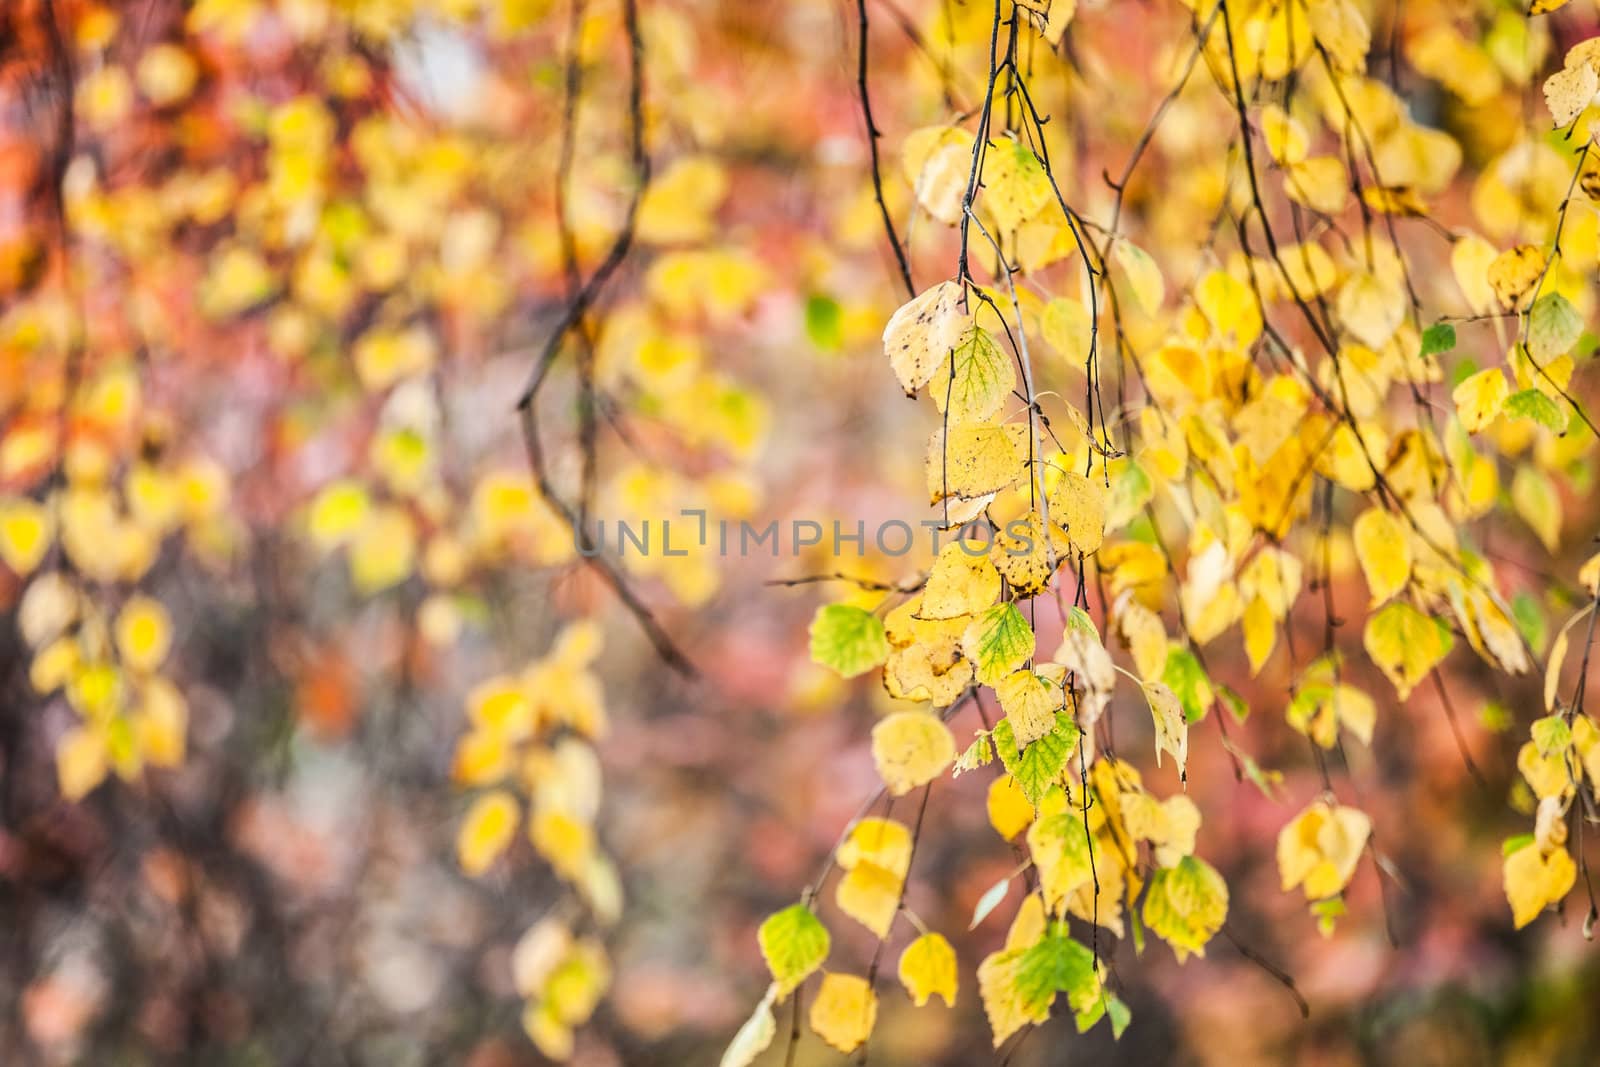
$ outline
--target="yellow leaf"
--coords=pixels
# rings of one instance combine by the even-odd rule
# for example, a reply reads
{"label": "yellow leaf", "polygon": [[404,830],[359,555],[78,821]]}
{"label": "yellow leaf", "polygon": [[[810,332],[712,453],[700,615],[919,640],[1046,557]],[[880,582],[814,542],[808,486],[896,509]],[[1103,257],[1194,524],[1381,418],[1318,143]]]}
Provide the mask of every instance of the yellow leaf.
{"label": "yellow leaf", "polygon": [[1543,84],[1544,97],[1555,127],[1564,127],[1574,122],[1594,98],[1600,87],[1600,75],[1590,63],[1580,63],[1576,65],[1569,65],[1547,78]]}
{"label": "yellow leaf", "polygon": [[164,661],[171,647],[172,631],[170,618],[163,604],[147,596],[139,595],[130,598],[119,613],[116,622],[116,639],[118,650],[124,664],[135,671],[146,673],[153,671]]}
{"label": "yellow leaf", "polygon": [[1472,375],[1456,386],[1452,393],[1452,398],[1457,407],[1457,412],[1464,428],[1470,433],[1478,432],[1490,424],[1501,413],[1505,401],[1510,395],[1509,385],[1502,371],[1497,367],[1492,367]]}
{"label": "yellow leaf", "polygon": [[1250,662],[1252,675],[1258,674],[1276,644],[1276,620],[1266,601],[1259,596],[1247,601],[1241,620],[1247,656]]}
{"label": "yellow leaf", "polygon": [[1159,679],[1163,672],[1167,656],[1168,638],[1159,616],[1137,602],[1128,602],[1118,616],[1118,627],[1132,655],[1136,672],[1143,678],[1149,680]]}
{"label": "yellow leaf", "polygon": [[1306,158],[1309,140],[1304,128],[1298,120],[1277,105],[1269,104],[1263,107],[1261,113],[1261,130],[1269,152],[1274,161],[1282,165],[1291,165],[1302,162]]}
{"label": "yellow leaf", "polygon": [[141,92],[156,106],[163,107],[179,102],[188,96],[194,87],[198,74],[198,67],[192,56],[178,44],[162,43],[147,48],[141,56],[136,69],[136,81]]}
{"label": "yellow leaf", "polygon": [[141,702],[135,713],[134,724],[139,749],[145,761],[155,766],[176,767],[182,763],[185,751],[188,710],[183,696],[171,682],[157,675],[144,682]]}
{"label": "yellow leaf", "polygon": [[1012,486],[1026,475],[1029,444],[1027,425],[1020,423],[1001,425],[975,423],[956,425],[935,430],[929,444],[925,471],[930,503],[937,503],[948,498],[979,500]]}
{"label": "yellow leaf", "polygon": [[1569,646],[1568,630],[1563,628],[1555,640],[1549,653],[1544,683],[1544,705],[1546,710],[1551,712],[1555,711],[1561,671]]}
{"label": "yellow leaf", "polygon": [[1340,290],[1336,304],[1338,316],[1345,329],[1359,341],[1371,349],[1378,350],[1388,343],[1405,319],[1406,297],[1404,288],[1383,281],[1368,272],[1352,275]]}
{"label": "yellow leaf", "polygon": [[957,618],[973,614],[992,605],[999,596],[1000,580],[998,573],[985,552],[970,550],[981,543],[970,541],[965,549],[960,542],[953,542],[942,549],[929,575],[918,613],[919,618],[933,620]]}
{"label": "yellow leaf", "polygon": [[844,1053],[852,1052],[868,1038],[875,1024],[877,1009],[877,997],[870,984],[859,976],[840,973],[829,973],[824,976],[809,1014],[810,1027],[830,1045]]}
{"label": "yellow leaf", "polygon": [[1495,291],[1488,281],[1488,271],[1498,254],[1494,246],[1478,235],[1469,233],[1455,241],[1451,253],[1452,272],[1473,314],[1485,314],[1496,307]]}
{"label": "yellow leaf", "polygon": [[1358,73],[1365,71],[1367,53],[1371,45],[1370,32],[1364,16],[1351,0],[1307,0],[1306,11],[1310,28],[1317,41],[1326,51],[1334,66],[1340,71]]}
{"label": "yellow leaf", "polygon": [[1580,568],[1578,574],[1578,582],[1593,596],[1600,595],[1600,553],[1596,553],[1587,560]]}
{"label": "yellow leaf", "polygon": [[51,544],[54,534],[53,514],[44,506],[27,499],[13,498],[0,502],[0,558],[12,572],[21,577],[31,574],[43,559]]}
{"label": "yellow leaf", "polygon": [[109,770],[108,754],[102,735],[87,727],[79,726],[71,729],[61,738],[56,747],[56,765],[59,788],[63,796],[73,801],[83,798],[104,780]]}
{"label": "yellow leaf", "polygon": [[1339,159],[1329,156],[1310,157],[1285,168],[1285,192],[1290,199],[1325,214],[1336,214],[1342,210],[1348,196],[1349,182],[1344,165]]}
{"label": "yellow leaf", "polygon": [[1207,274],[1195,287],[1195,302],[1217,337],[1232,346],[1248,347],[1260,336],[1263,324],[1260,311],[1251,288],[1223,270],[1216,270]]}
{"label": "yellow leaf", "polygon": [[464,873],[475,877],[485,872],[510,844],[520,818],[520,808],[514,796],[507,791],[498,790],[478,797],[468,810],[459,828],[456,841],[458,862]]}
{"label": "yellow leaf", "polygon": [[900,980],[918,1007],[926,1005],[932,996],[937,995],[943,998],[947,1006],[954,1006],[958,987],[957,964],[955,951],[946,938],[936,932],[927,932],[914,941],[902,952],[898,967]]}
{"label": "yellow leaf", "polygon": [[574,882],[580,882],[593,854],[594,843],[592,829],[565,811],[546,809],[535,813],[529,821],[529,837],[535,849],[563,879]]}
{"label": "yellow leaf", "polygon": [[1108,491],[1102,481],[1089,478],[1075,471],[1064,471],[1049,494],[1050,522],[1066,530],[1073,548],[1078,552],[1088,556],[1096,553],[1103,543],[1107,520]]}
{"label": "yellow leaf", "polygon": [[944,281],[924,291],[897,310],[886,325],[883,335],[884,348],[892,369],[907,395],[913,395],[931,379],[935,370],[946,360],[971,325],[970,316],[961,308],[962,287],[953,281]]}
{"label": "yellow leaf", "polygon": [[1070,360],[1083,360],[1087,358],[1093,334],[1093,322],[1089,312],[1080,301],[1068,298],[1055,298],[1048,303],[1040,316],[1040,331],[1045,341],[1061,355]]}
{"label": "yellow leaf", "polygon": [[1576,877],[1576,866],[1564,846],[1557,846],[1547,855],[1542,853],[1537,844],[1529,843],[1514,851],[1504,859],[1503,880],[1505,892],[1513,911],[1514,924],[1519,929],[1531,923],[1545,908],[1560,902],[1573,887]]}
{"label": "yellow leaf", "polygon": [[1371,606],[1375,607],[1404,589],[1410,576],[1412,563],[1408,530],[1400,520],[1380,507],[1373,507],[1362,513],[1353,523],[1352,536],[1357,557],[1371,592]]}
{"label": "yellow leaf", "polygon": [[369,391],[380,392],[406,378],[422,374],[431,368],[437,356],[433,337],[421,327],[412,327],[402,331],[376,330],[364,334],[356,343],[353,353],[356,369],[363,384]]}
{"label": "yellow leaf", "polygon": [[836,901],[841,911],[863,925],[881,940],[887,938],[898,910],[904,883],[903,877],[873,862],[862,860],[848,869],[839,881],[836,891]]}
{"label": "yellow leaf", "polygon": [[1001,232],[1009,233],[1042,211],[1054,199],[1054,190],[1040,160],[1026,145],[1007,137],[992,142],[984,154],[982,204],[993,214]]}
{"label": "yellow leaf", "polygon": [[1122,271],[1138,308],[1147,316],[1153,316],[1159,312],[1165,295],[1165,281],[1159,267],[1143,249],[1124,239],[1120,239],[1113,244],[1112,255],[1116,264]]}
{"label": "yellow leaf", "polygon": [[1024,953],[1010,947],[1006,951],[992,953],[980,963],[977,973],[980,997],[992,1030],[994,1047],[998,1048],[1012,1035],[1031,1023],[1042,1023],[1048,1016],[1048,1002],[1030,1004],[1019,992],[1018,971]]}
{"label": "yellow leaf", "polygon": [[1534,245],[1524,244],[1500,253],[1487,268],[1487,280],[1501,307],[1508,309],[1524,310],[1531,299],[1532,291],[1545,269],[1546,262],[1542,251]]}
{"label": "yellow leaf", "polygon": [[955,225],[961,220],[963,203],[970,176],[974,139],[971,133],[959,127],[935,126],[916,130],[907,135],[902,147],[901,158],[903,173],[912,185],[917,202],[933,218],[948,225]]}
{"label": "yellow leaf", "polygon": [[362,525],[349,548],[349,567],[352,581],[358,592],[364,595],[372,595],[400,583],[410,576],[414,568],[417,549],[416,531],[411,515],[399,507],[385,506],[374,511]]}
{"label": "yellow leaf", "polygon": [[636,229],[639,240],[654,244],[672,244],[705,240],[712,235],[713,214],[726,196],[730,180],[722,164],[710,156],[697,155],[677,159],[661,174],[652,178],[645,191],[638,210]]}
{"label": "yellow leaf", "polygon": [[1010,774],[1002,774],[992,781],[987,793],[986,807],[991,826],[1006,840],[1011,841],[1034,820],[1034,808]]}
{"label": "yellow leaf", "polygon": [[1287,891],[1302,885],[1307,899],[1314,901],[1331,897],[1341,892],[1353,876],[1371,830],[1370,818],[1358,809],[1319,802],[1314,803],[1283,828],[1277,840],[1277,858],[1283,890]]}
{"label": "yellow leaf", "polygon": [[954,739],[947,726],[935,715],[918,711],[904,711],[891,714],[879,722],[872,731],[872,750],[877,770],[892,795],[899,796],[938,777],[956,756]]}
{"label": "yellow leaf", "polygon": [[1175,760],[1181,777],[1185,773],[1187,757],[1188,725],[1180,700],[1170,687],[1160,682],[1146,682],[1143,687],[1155,724],[1155,741],[1157,765],[1161,766],[1161,755],[1163,751],[1170,753]]}
{"label": "yellow leaf", "polygon": [[910,832],[905,825],[893,820],[876,817],[867,817],[858,821],[838,849],[837,860],[840,866],[847,870],[864,861],[873,863],[903,878],[909,868],[912,851]]}

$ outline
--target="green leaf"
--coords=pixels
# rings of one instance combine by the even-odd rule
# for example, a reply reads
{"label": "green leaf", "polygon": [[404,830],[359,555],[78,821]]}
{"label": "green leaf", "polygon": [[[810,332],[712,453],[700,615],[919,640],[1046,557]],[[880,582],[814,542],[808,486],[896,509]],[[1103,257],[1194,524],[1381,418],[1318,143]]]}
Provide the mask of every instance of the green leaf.
{"label": "green leaf", "polygon": [[1531,727],[1531,737],[1541,756],[1550,757],[1564,752],[1571,746],[1573,738],[1569,725],[1561,715],[1551,715],[1536,720]]}
{"label": "green leaf", "polygon": [[1536,839],[1533,833],[1523,833],[1505,839],[1502,846],[1502,853],[1503,857],[1511,855],[1525,847],[1534,844]]}
{"label": "green leaf", "polygon": [[1530,354],[1541,364],[1566,353],[1576,344],[1583,332],[1583,319],[1569,302],[1558,293],[1551,292],[1541,296],[1528,313],[1528,328],[1527,343]]}
{"label": "green leaf", "polygon": [[1221,927],[1226,917],[1229,899],[1226,883],[1216,870],[1197,856],[1184,856],[1174,867],[1157,869],[1151,877],[1142,911],[1145,924],[1172,947],[1179,961],[1183,962],[1190,953],[1203,955],[1205,946]]}
{"label": "green leaf", "polygon": [[1462,357],[1451,369],[1448,383],[1451,390],[1481,370],[1477,362],[1470,357]]}
{"label": "green leaf", "polygon": [[1016,385],[1016,378],[1010,361],[986,329],[974,326],[951,352],[949,373],[936,372],[928,386],[939,412],[947,413],[949,423],[977,422],[987,418],[999,409]]}
{"label": "green leaf", "polygon": [[758,929],[758,941],[763,956],[779,988],[779,999],[784,998],[824,962],[831,948],[831,938],[826,928],[804,904],[795,904],[768,917]]}
{"label": "green leaf", "polygon": [[993,685],[1019,667],[1035,653],[1035,634],[1013,602],[989,607],[967,628],[962,637],[962,651],[974,665],[977,679],[986,684]]}
{"label": "green leaf", "polygon": [[1239,760],[1246,779],[1252,783],[1267,799],[1275,802],[1280,800],[1278,789],[1281,785],[1283,776],[1280,771],[1263,768],[1255,759],[1246,753],[1234,752]]}
{"label": "green leaf", "polygon": [[1075,1010],[1085,1010],[1099,999],[1100,987],[1093,954],[1090,949],[1070,937],[1060,934],[1050,934],[1023,952],[1016,971],[1017,992],[1028,1010],[1035,1013],[1045,1013],[1058,993],[1064,993]]}
{"label": "green leaf", "polygon": [[1109,996],[1107,1010],[1111,1020],[1114,1039],[1119,1040],[1131,1022],[1131,1012],[1127,1005],[1116,996]]}
{"label": "green leaf", "polygon": [[1086,1010],[1078,1012],[1076,1016],[1077,1029],[1079,1033],[1087,1032],[1103,1018],[1110,1016],[1114,1039],[1120,1039],[1131,1020],[1131,1013],[1124,1002],[1114,995],[1107,994],[1099,997]]}
{"label": "green leaf", "polygon": [[1526,591],[1520,591],[1512,599],[1510,604],[1512,617],[1519,631],[1536,656],[1542,655],[1548,636],[1548,624],[1536,598]]}
{"label": "green leaf", "polygon": [[1478,716],[1480,724],[1487,730],[1498,733],[1509,729],[1514,720],[1510,709],[1500,702],[1491,700],[1486,702],[1480,710]]}
{"label": "green leaf", "polygon": [[1456,344],[1456,331],[1452,324],[1440,322],[1427,328],[1422,335],[1420,357],[1426,358],[1432,355],[1453,350]]}
{"label": "green leaf", "polygon": [[813,294],[807,299],[805,307],[805,330],[808,338],[817,348],[832,352],[840,349],[843,342],[842,309],[837,301],[827,295]]}
{"label": "green leaf", "polygon": [[1334,931],[1337,919],[1346,914],[1347,909],[1343,896],[1336,896],[1331,898],[1315,902],[1310,907],[1311,914],[1317,919],[1319,932],[1325,937],[1331,936]]}
{"label": "green leaf", "polygon": [[1553,552],[1559,545],[1562,522],[1562,509],[1559,493],[1552,479],[1543,471],[1525,463],[1519,465],[1513,477],[1511,488],[1511,498],[1515,512],[1537,535],[1546,548]]}
{"label": "green leaf", "polygon": [[1109,533],[1123,526],[1140,513],[1153,496],[1154,486],[1149,476],[1138,463],[1131,460],[1113,477],[1106,512],[1105,531]]}
{"label": "green leaf", "polygon": [[955,762],[954,776],[958,777],[963,773],[989,764],[994,759],[994,748],[988,731],[979,731],[974,740]]}
{"label": "green leaf", "polygon": [[1250,707],[1243,697],[1230,687],[1220,684],[1216,685],[1217,694],[1237,722],[1244,723],[1250,717]]}
{"label": "green leaf", "polygon": [[1074,604],[1070,609],[1066,621],[1067,629],[1081,631],[1098,639],[1099,635],[1098,629],[1087,611]]}
{"label": "green leaf", "polygon": [[813,661],[829,668],[844,677],[854,677],[883,663],[888,656],[889,648],[883,623],[873,614],[859,607],[846,604],[832,604],[819,607],[810,626],[810,654]]}
{"label": "green leaf", "polygon": [[986,890],[977,903],[968,929],[975,929],[1004,900],[1008,893],[1012,878],[1008,876]]}
{"label": "green leaf", "polygon": [[1528,388],[1515,393],[1508,397],[1504,403],[1502,413],[1510,419],[1527,419],[1538,423],[1558,433],[1566,432],[1568,419],[1566,410],[1536,388]]}
{"label": "green leaf", "polygon": [[1043,797],[1059,778],[1079,738],[1079,730],[1067,712],[1057,712],[1055,729],[1019,751],[1009,723],[1003,720],[994,727],[993,736],[996,749],[1005,768],[1013,777],[1026,798],[1037,809]]}
{"label": "green leaf", "polygon": [[1169,649],[1161,680],[1177,695],[1183,708],[1186,721],[1190,723],[1198,722],[1204,718],[1214,697],[1213,689],[1209,678],[1198,659],[1191,650],[1174,644]]}

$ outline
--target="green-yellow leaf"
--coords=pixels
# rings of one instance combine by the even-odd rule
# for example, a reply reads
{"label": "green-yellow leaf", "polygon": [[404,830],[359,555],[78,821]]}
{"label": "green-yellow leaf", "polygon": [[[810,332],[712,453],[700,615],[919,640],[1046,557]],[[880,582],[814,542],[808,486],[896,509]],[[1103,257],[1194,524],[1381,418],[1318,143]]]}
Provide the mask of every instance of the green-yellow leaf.
{"label": "green-yellow leaf", "polygon": [[1454,638],[1447,624],[1441,620],[1429,617],[1406,602],[1391,602],[1369,618],[1364,631],[1363,644],[1369,656],[1384,672],[1395,686],[1400,699],[1405,700],[1415,687],[1453,648]]}
{"label": "green-yellow leaf", "polygon": [[973,663],[977,680],[993,686],[1033,656],[1035,649],[1035,634],[1013,602],[989,607],[964,631],[961,642],[964,655]]}
{"label": "green-yellow leaf", "polygon": [[1055,731],[1020,749],[1015,742],[1009,724],[1003,720],[993,730],[994,743],[1002,762],[1030,803],[1037,809],[1049,789],[1057,783],[1079,738],[1079,730],[1067,712],[1057,712]]}
{"label": "green-yellow leaf", "polygon": [[1547,549],[1554,552],[1559,545],[1562,522],[1562,507],[1555,484],[1544,472],[1528,464],[1522,464],[1517,469],[1512,481],[1511,498],[1516,512],[1536,534]]}
{"label": "green-yellow leaf", "polygon": [[813,661],[834,671],[844,677],[854,677],[883,663],[888,656],[889,648],[883,623],[877,616],[857,606],[846,604],[830,604],[819,608],[810,626],[810,654]]}
{"label": "green-yellow leaf", "polygon": [[759,947],[778,988],[777,999],[781,1001],[825,961],[831,948],[831,939],[827,930],[812,912],[802,904],[795,904],[768,917],[757,930]]}
{"label": "green-yellow leaf", "polygon": [[1534,303],[1528,314],[1527,346],[1531,355],[1542,365],[1568,352],[1578,341],[1583,331],[1583,320],[1576,310],[1560,293],[1551,292],[1543,295]]}
{"label": "green-yellow leaf", "polygon": [[1227,885],[1219,873],[1199,857],[1188,855],[1172,867],[1158,868],[1151,876],[1142,911],[1143,922],[1150,930],[1169,944],[1181,963],[1192,953],[1203,956],[1205,946],[1223,925],[1228,911],[1229,897]]}
{"label": "green-yellow leaf", "polygon": [[936,373],[929,383],[929,391],[939,412],[948,414],[948,422],[952,424],[978,422],[995,413],[1016,386],[1016,380],[1011,361],[996,343],[990,332],[980,327],[973,327],[950,354],[950,370]]}

